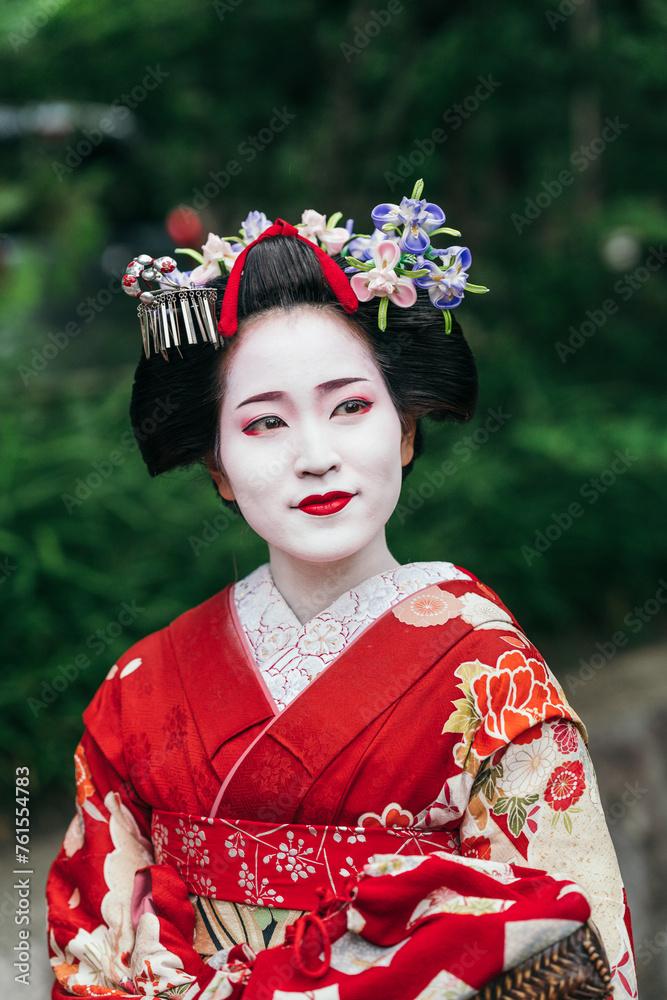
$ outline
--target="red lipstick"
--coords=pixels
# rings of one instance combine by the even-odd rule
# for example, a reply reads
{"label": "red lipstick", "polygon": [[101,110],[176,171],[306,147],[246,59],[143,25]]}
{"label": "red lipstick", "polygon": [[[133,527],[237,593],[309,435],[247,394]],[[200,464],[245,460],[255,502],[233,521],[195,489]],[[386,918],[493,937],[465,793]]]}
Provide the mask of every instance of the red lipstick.
{"label": "red lipstick", "polygon": [[312,495],[305,498],[299,503],[298,508],[309,514],[320,516],[331,514],[343,509],[354,495],[354,494],[336,491],[321,495]]}

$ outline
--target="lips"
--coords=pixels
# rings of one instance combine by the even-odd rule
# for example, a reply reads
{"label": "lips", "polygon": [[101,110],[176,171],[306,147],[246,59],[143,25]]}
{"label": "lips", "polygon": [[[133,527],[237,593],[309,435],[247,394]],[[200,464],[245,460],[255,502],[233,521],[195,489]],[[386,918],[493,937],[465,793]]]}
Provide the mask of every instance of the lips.
{"label": "lips", "polygon": [[349,493],[339,491],[335,491],[322,495],[312,495],[305,498],[299,503],[298,508],[307,513],[318,516],[322,516],[334,513],[342,509],[347,505],[354,495]]}

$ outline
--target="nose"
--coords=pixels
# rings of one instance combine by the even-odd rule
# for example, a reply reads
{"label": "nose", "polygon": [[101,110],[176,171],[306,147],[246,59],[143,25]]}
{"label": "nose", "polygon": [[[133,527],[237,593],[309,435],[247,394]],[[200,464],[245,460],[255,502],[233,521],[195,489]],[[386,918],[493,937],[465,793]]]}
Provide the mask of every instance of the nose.
{"label": "nose", "polygon": [[308,475],[322,476],[330,471],[340,469],[342,462],[327,427],[317,426],[312,426],[303,429],[296,444],[296,454],[294,464],[294,472],[302,478]]}

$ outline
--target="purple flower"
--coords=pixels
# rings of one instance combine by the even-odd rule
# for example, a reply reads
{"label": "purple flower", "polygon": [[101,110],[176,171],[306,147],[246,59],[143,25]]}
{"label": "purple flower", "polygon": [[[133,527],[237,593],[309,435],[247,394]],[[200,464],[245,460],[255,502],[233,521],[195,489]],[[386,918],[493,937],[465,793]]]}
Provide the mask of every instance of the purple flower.
{"label": "purple flower", "polygon": [[346,252],[359,260],[366,261],[372,259],[374,249],[382,242],[389,240],[398,243],[398,237],[384,232],[380,229],[376,228],[370,237],[358,237],[349,243]]}
{"label": "purple flower", "polygon": [[471,264],[471,252],[467,247],[455,246],[444,249],[439,249],[431,248],[431,254],[442,258],[443,264],[449,264],[449,261],[453,255],[456,259],[451,265],[460,264],[463,270],[467,271]]}
{"label": "purple flower", "polygon": [[404,197],[399,205],[391,203],[384,203],[375,207],[371,214],[374,224],[379,228],[388,223],[402,223],[404,227],[400,242],[401,249],[405,252],[412,253],[424,253],[430,245],[428,233],[442,226],[445,221],[445,214],[440,207],[423,199],[415,199]]}
{"label": "purple flower", "polygon": [[413,278],[415,285],[428,290],[429,296],[433,305],[440,309],[451,309],[459,305],[463,297],[468,280],[468,275],[465,269],[471,264],[471,255],[469,249],[464,247],[453,247],[438,252],[444,264],[448,264],[452,257],[454,258],[450,266],[443,269],[436,262],[420,255],[413,270],[427,269],[429,273],[421,277]]}
{"label": "purple flower", "polygon": [[187,271],[182,271],[177,268],[172,271],[167,275],[157,281],[164,290],[172,289],[175,284],[181,287],[187,288],[192,286],[191,275],[193,270]]}
{"label": "purple flower", "polygon": [[273,224],[263,212],[255,211],[251,211],[241,225],[244,240],[251,243]]}

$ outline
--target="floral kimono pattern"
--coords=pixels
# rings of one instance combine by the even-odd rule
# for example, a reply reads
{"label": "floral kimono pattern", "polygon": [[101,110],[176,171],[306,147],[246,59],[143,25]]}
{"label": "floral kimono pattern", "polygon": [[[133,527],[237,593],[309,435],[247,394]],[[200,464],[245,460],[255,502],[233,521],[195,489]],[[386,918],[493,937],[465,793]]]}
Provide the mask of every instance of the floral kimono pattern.
{"label": "floral kimono pattern", "polygon": [[[346,899],[362,891],[380,857],[396,858],[407,887],[413,863],[439,857],[490,871],[498,882],[529,870],[545,879],[570,880],[573,910],[562,917],[547,880],[540,919],[563,930],[585,921],[587,905],[609,954],[615,998],[637,997],[627,905],[585,741],[585,731],[546,664],[496,595],[469,572],[445,563],[416,563],[373,577],[302,626],[285,603],[265,566],[134,646],[112,669],[85,714],[86,729],[77,752],[77,812],[48,880],[49,930],[56,999],[71,996],[242,996],[250,1000],[271,962],[293,944],[301,913],[315,910],[322,897]],[[372,947],[364,929],[352,926],[332,935],[332,964],[350,932],[361,949]],[[472,995],[474,973],[452,979],[452,999]],[[423,883],[413,900],[417,908],[434,892],[451,896],[451,887]],[[322,999],[355,995],[345,986],[323,978]],[[457,896],[453,906],[472,918],[479,906]],[[498,971],[512,949],[498,924],[494,939],[507,943]],[[294,982],[273,995],[301,997]],[[431,977],[444,983],[453,973],[444,966]],[[418,996],[407,981],[401,997]],[[446,869],[429,866],[436,881]]]}

